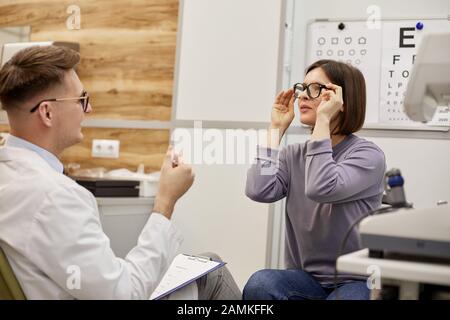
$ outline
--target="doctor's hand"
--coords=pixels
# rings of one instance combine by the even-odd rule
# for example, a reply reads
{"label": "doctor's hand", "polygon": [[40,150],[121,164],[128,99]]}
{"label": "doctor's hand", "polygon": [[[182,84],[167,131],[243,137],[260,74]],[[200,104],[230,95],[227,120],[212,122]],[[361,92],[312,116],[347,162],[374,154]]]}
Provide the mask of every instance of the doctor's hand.
{"label": "doctor's hand", "polygon": [[161,168],[161,172],[158,191],[155,200],[153,212],[159,213],[170,219],[172,215],[176,201],[180,198],[189,190],[193,183],[195,175],[190,165],[185,164],[180,156],[177,156],[177,162],[174,164],[174,156],[173,147],[169,145],[163,164]]}

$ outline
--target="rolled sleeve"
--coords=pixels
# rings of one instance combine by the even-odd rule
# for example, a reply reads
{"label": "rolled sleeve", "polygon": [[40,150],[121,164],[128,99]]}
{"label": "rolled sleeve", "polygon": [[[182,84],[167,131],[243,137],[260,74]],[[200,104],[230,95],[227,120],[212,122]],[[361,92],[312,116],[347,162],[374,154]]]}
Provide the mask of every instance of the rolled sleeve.
{"label": "rolled sleeve", "polygon": [[286,163],[286,148],[280,151],[264,147],[258,146],[257,151],[256,161],[248,171],[247,175],[246,190],[246,195],[251,199],[258,202],[268,203],[280,200],[287,194],[289,179],[289,174]]}

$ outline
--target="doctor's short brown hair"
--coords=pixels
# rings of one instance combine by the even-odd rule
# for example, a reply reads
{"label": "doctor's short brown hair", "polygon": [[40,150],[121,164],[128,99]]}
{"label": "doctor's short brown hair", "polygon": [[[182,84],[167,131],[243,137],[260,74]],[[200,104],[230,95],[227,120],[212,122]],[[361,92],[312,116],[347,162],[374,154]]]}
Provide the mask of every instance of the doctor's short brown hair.
{"label": "doctor's short brown hair", "polygon": [[75,51],[66,47],[51,46],[33,46],[22,50],[15,54],[0,70],[0,101],[4,110],[12,110],[18,108],[39,94],[47,90],[56,85],[63,83],[65,72],[75,67],[78,63],[80,59],[79,54]]}
{"label": "doctor's short brown hair", "polygon": [[338,127],[333,130],[332,134],[338,134],[347,135],[359,131],[362,127],[364,123],[366,111],[366,86],[365,79],[360,70],[348,64],[332,60],[324,60],[326,59],[315,62],[306,69],[306,74],[317,68],[321,68],[332,83],[341,87],[342,87],[342,91],[344,104],[344,112],[340,112],[338,115]]}

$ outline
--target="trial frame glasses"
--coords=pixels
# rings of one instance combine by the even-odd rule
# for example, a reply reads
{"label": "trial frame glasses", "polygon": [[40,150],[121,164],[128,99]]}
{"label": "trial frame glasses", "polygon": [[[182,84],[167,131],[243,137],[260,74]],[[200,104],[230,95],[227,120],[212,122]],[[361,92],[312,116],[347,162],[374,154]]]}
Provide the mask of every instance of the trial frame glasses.
{"label": "trial frame glasses", "polygon": [[[293,87],[295,100],[299,98],[300,92],[302,92],[306,90],[308,97],[312,99],[315,99],[319,97],[322,91],[322,89],[329,89],[325,85],[318,83],[314,82],[307,85],[304,83],[295,83]],[[318,92],[314,96],[311,92],[311,91],[312,86],[316,86],[318,90],[313,90]]]}

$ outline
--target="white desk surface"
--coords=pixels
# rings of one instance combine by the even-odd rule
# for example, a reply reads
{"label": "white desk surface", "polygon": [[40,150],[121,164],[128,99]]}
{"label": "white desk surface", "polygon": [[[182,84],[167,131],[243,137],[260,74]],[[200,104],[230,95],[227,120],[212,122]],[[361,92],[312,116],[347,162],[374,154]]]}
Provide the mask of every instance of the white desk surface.
{"label": "white desk surface", "polygon": [[422,283],[442,285],[450,285],[450,264],[443,264],[424,262],[417,262],[396,260],[372,258],[368,257],[369,249],[364,249],[339,257],[338,259],[337,268],[339,272],[345,272],[369,276],[368,267],[374,265],[380,267],[381,278],[392,279],[415,282]]}

